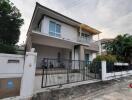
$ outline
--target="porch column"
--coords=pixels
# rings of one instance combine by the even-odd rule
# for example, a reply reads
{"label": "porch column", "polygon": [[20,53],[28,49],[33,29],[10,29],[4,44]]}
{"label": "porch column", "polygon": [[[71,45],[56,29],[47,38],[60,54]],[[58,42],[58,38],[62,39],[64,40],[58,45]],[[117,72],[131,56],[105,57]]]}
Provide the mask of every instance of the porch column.
{"label": "porch column", "polygon": [[84,60],[84,47],[80,45],[80,60]]}

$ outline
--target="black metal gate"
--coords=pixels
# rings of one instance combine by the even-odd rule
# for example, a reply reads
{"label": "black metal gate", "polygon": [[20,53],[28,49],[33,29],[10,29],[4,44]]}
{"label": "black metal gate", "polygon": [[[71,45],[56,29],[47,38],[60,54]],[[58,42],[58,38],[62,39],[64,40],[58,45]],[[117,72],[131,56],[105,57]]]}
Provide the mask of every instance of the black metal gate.
{"label": "black metal gate", "polygon": [[83,81],[96,79],[100,79],[101,77],[101,62],[82,61],[78,60],[74,60],[60,59],[53,59],[45,58],[44,57],[43,62],[42,71],[43,69],[42,77],[42,81],[41,86],[42,88],[51,86],[67,84],[77,82]]}

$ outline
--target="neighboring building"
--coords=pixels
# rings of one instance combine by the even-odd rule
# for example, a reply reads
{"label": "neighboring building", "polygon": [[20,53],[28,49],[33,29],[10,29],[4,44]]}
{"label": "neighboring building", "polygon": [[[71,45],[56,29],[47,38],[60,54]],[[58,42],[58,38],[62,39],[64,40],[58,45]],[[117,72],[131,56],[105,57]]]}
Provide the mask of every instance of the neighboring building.
{"label": "neighboring building", "polygon": [[43,58],[62,59],[81,60],[87,60],[92,61],[96,56],[97,51],[98,53],[98,49],[96,49],[90,45],[93,41],[93,36],[95,35],[99,35],[101,32],[87,25],[83,24],[65,16],[50,9],[43,6],[38,3],[36,3],[36,5],[32,19],[30,25],[27,35],[27,50],[30,50],[31,48],[35,48],[35,49],[38,54],[37,63],[37,67],[41,67],[42,66],[41,63]]}
{"label": "neighboring building", "polygon": [[114,40],[109,38],[105,38],[100,40],[99,40],[94,43],[96,46],[97,44],[99,48],[99,52],[100,56],[102,54],[107,54],[107,52],[105,48],[104,47],[106,43],[111,42]]}

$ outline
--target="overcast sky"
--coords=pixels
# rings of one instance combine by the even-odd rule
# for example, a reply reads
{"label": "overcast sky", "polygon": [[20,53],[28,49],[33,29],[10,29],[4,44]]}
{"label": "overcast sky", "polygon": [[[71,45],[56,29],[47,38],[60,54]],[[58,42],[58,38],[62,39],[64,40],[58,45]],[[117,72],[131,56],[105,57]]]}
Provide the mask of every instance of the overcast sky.
{"label": "overcast sky", "polygon": [[35,3],[36,1],[45,6],[58,12],[76,20],[80,22],[84,23],[97,29],[103,33],[100,34],[100,38],[112,38],[118,35],[119,34],[128,33],[132,35],[132,0],[9,0],[14,3],[15,6],[19,9],[22,14],[22,18],[24,19],[24,24],[21,29],[21,34],[19,43],[21,43],[26,40],[26,36],[27,30],[29,26],[33,12],[35,7]]}

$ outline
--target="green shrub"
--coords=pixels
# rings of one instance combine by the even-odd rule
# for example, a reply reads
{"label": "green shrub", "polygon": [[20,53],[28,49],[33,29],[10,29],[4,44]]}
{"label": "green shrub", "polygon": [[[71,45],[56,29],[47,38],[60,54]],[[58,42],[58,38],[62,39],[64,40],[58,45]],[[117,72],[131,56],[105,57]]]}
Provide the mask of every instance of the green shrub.
{"label": "green shrub", "polygon": [[111,62],[116,62],[117,61],[116,56],[108,54],[109,55],[99,55],[93,60],[94,62],[97,61],[104,61],[102,60],[106,61]]}
{"label": "green shrub", "polygon": [[125,62],[126,61],[125,57],[120,56],[116,56],[117,60],[120,62]]}
{"label": "green shrub", "polygon": [[12,54],[16,54],[16,49],[14,45],[12,45],[4,44],[0,43],[0,53],[5,53]]}

